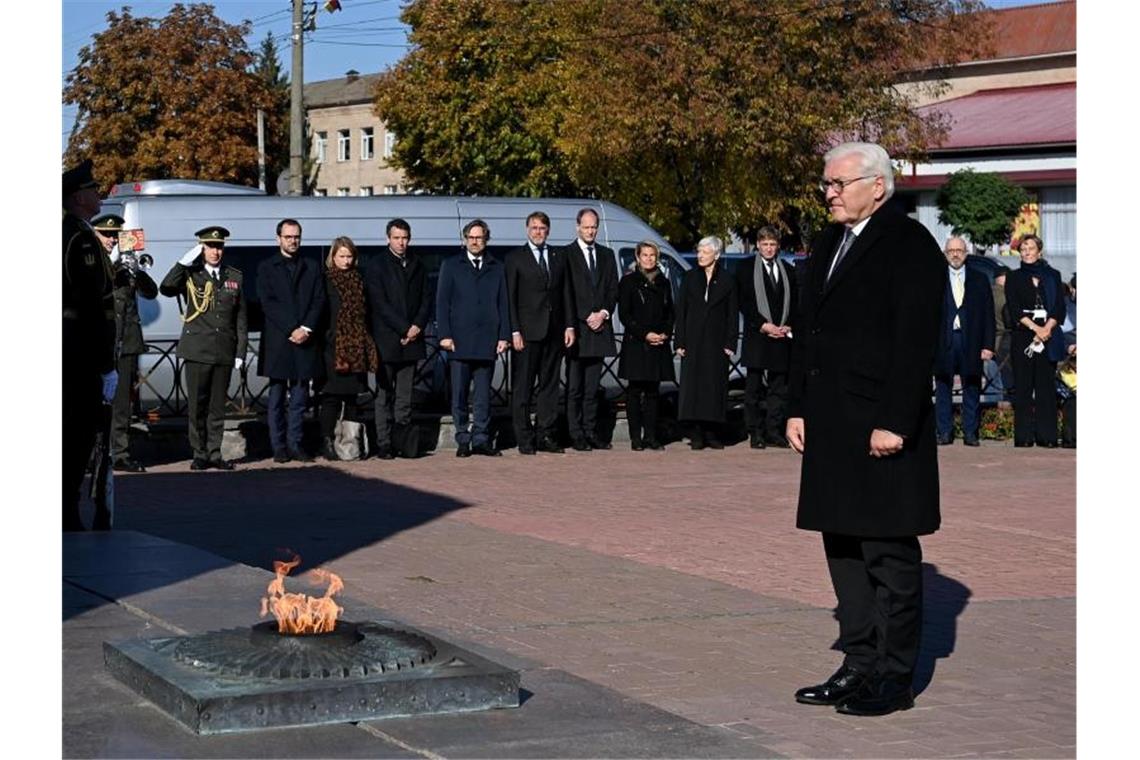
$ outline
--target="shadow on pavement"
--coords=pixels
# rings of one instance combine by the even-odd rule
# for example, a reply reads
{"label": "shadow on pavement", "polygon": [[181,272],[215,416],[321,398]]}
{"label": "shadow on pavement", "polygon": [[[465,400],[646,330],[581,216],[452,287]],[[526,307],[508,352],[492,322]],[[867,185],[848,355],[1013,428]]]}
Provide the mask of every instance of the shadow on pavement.
{"label": "shadow on pavement", "polygon": [[915,672],[914,691],[920,694],[932,682],[938,659],[948,658],[955,650],[958,618],[967,606],[971,593],[970,589],[959,581],[939,573],[936,565],[923,563],[924,595],[924,613],[922,641]]}

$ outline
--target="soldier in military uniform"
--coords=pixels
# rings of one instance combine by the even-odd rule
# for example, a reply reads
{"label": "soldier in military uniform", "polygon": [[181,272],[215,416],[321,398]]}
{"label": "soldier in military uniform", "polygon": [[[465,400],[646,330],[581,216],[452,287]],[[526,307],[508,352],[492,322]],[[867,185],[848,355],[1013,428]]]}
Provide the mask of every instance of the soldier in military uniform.
{"label": "soldier in military uniform", "polygon": [[105,214],[92,220],[91,224],[107,253],[112,266],[114,303],[116,320],[116,341],[118,348],[117,370],[119,381],[112,404],[111,446],[113,454],[113,467],[116,471],[144,472],[146,468],[130,457],[129,440],[129,426],[131,414],[131,392],[137,381],[139,355],[146,352],[138,310],[137,296],[153,300],[158,295],[158,287],[152,278],[138,267],[138,259],[132,254],[120,255],[116,239],[126,223],[122,217],[112,214]]}
{"label": "soldier in military uniform", "polygon": [[[104,402],[114,397],[117,379],[114,363],[115,317],[110,263],[89,223],[101,208],[91,160],[87,160],[62,175],[63,233],[62,237],[63,277],[62,404],[63,436],[63,530],[85,530],[79,512],[80,489],[94,443]],[[102,530],[110,527],[110,513],[105,511],[96,513],[94,527]]]}
{"label": "soldier in military uniform", "polygon": [[236,268],[222,264],[224,244],[230,233],[223,226],[209,226],[195,233],[199,242],[184,255],[161,282],[160,292],[169,297],[186,296],[183,331],[176,351],[186,373],[189,411],[189,439],[193,452],[192,470],[218,469],[233,470],[233,464],[223,459],[221,453],[227,392],[232,370],[242,368],[247,346],[247,311],[242,291],[242,273]]}

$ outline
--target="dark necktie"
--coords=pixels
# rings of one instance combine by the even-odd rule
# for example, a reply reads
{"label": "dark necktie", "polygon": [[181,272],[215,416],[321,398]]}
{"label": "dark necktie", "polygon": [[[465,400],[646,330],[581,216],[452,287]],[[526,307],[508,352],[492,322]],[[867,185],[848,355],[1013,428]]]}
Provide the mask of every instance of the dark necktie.
{"label": "dark necktie", "polygon": [[772,282],[774,286],[778,284],[778,276],[775,264],[774,262],[766,262],[765,265],[766,266],[769,278]]}
{"label": "dark necktie", "polygon": [[548,280],[550,275],[546,253],[546,247],[544,246],[538,249],[539,264],[545,278]]}
{"label": "dark necktie", "polygon": [[856,236],[850,228],[845,228],[844,236],[838,248],[830,270],[828,274],[828,280],[838,267],[841,261],[853,243]]}
{"label": "dark necktie", "polygon": [[475,269],[478,272],[481,268],[481,257],[476,257],[473,261]]}
{"label": "dark necktie", "polygon": [[591,276],[596,282],[596,263],[594,249],[594,245],[588,245],[588,262]]}
{"label": "dark necktie", "polygon": [[220,284],[220,271],[216,269],[211,273],[212,280],[217,284]]}

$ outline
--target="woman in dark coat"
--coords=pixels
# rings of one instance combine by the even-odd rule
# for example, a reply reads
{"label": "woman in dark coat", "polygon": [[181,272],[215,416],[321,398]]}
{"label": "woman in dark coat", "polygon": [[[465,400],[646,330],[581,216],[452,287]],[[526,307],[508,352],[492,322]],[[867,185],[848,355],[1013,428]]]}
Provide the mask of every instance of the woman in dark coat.
{"label": "woman in dark coat", "polygon": [[327,292],[329,308],[324,340],[325,379],[321,391],[320,420],[324,457],[330,460],[337,460],[334,444],[334,429],[343,408],[343,416],[350,420],[356,419],[356,400],[359,394],[368,392],[367,373],[377,371],[378,357],[375,345],[370,335],[363,280],[357,267],[358,253],[353,241],[347,237],[338,237],[333,241],[326,259]]}
{"label": "woman in dark coat", "polygon": [[1066,306],[1060,274],[1041,258],[1043,247],[1041,239],[1035,235],[1027,235],[1020,241],[1021,267],[1007,275],[1005,289],[1006,305],[1012,326],[1010,355],[1014,376],[1014,440],[1017,447],[1039,446],[1053,448],[1057,446],[1057,398],[1055,380],[1057,363],[1065,358],[1066,350],[1060,326],[1065,320]]}
{"label": "woman in dark coat", "polygon": [[632,450],[639,451],[648,448],[659,451],[665,447],[658,441],[656,424],[660,381],[674,379],[674,373],[670,337],[673,329],[674,311],[670,282],[658,266],[659,247],[650,241],[643,241],[636,246],[634,270],[625,275],[619,285],[618,313],[624,328],[618,371],[619,377],[628,380],[627,397],[627,419]]}
{"label": "woman in dark coat", "polygon": [[675,339],[676,353],[682,357],[678,420],[693,422],[689,443],[693,449],[724,448],[716,431],[725,422],[727,402],[729,361],[736,349],[738,334],[738,305],[736,285],[733,279],[718,263],[724,246],[718,237],[702,238],[697,247],[698,266],[685,274],[679,294],[676,309]]}

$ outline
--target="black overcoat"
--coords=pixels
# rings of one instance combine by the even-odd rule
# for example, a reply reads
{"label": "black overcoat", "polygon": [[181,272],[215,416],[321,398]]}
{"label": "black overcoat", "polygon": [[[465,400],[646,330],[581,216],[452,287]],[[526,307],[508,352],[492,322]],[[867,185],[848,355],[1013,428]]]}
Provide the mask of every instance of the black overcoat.
{"label": "black overcoat", "polygon": [[670,281],[660,270],[652,281],[638,270],[625,275],[619,283],[618,313],[624,328],[618,370],[619,377],[635,381],[671,381],[675,378],[671,343],[668,339],[659,346],[650,345],[644,338],[648,332],[672,334],[675,316]]}
{"label": "black overcoat", "polygon": [[988,278],[980,272],[964,267],[966,272],[963,303],[960,309],[955,304],[948,268],[946,271],[938,349],[935,356],[934,375],[950,375],[954,373],[953,349],[953,325],[957,314],[963,339],[965,365],[961,370],[961,374],[979,376],[983,373],[982,349],[987,349],[991,351],[995,350],[995,325],[993,296]]}
{"label": "black overcoat", "polygon": [[[363,267],[366,295],[371,316],[371,331],[381,362],[390,363],[414,362],[426,358],[426,347],[423,335],[430,317],[431,300],[426,268],[412,250],[405,252],[406,266],[401,265],[396,256],[389,251],[370,257]],[[405,346],[399,342],[413,324],[420,328],[422,335]]]}
{"label": "black overcoat", "polygon": [[[324,382],[320,390],[325,393],[339,395],[354,395],[368,392],[367,372],[337,372],[335,368],[335,337],[341,317],[342,298],[337,287],[326,275],[327,310],[322,332],[323,336],[323,356],[325,369]],[[368,328],[367,313],[357,329],[367,334]],[[371,340],[370,336],[365,340]]]}
{"label": "black overcoat", "polygon": [[1011,352],[1024,351],[1036,336],[1019,321],[1033,310],[1038,300],[1046,307],[1047,317],[1055,320],[1057,325],[1050,338],[1045,344],[1043,355],[1048,361],[1055,362],[1063,360],[1066,354],[1061,327],[1066,317],[1066,302],[1059,272],[1049,266],[1044,277],[1039,278],[1039,284],[1035,287],[1027,270],[1019,269],[1011,271],[1006,277],[1005,290],[1007,308],[1011,327]]}
{"label": "black overcoat", "polygon": [[[243,278],[240,270],[222,263],[219,269],[220,288],[213,290],[212,300],[206,310],[189,321],[184,322],[176,353],[180,359],[207,364],[232,366],[235,358],[245,359],[247,347],[247,308],[242,288]],[[188,312],[183,315],[184,320],[193,313],[187,289],[187,281],[191,282],[198,293],[203,293],[211,279],[200,257],[195,263],[188,267],[176,262],[158,288],[164,296],[185,298]]]}
{"label": "black overcoat", "polygon": [[[789,418],[804,418],[805,432],[797,526],[802,529],[866,537],[897,537],[930,534],[940,526],[939,485],[931,385],[933,357],[937,340],[947,266],[937,244],[923,225],[884,205],[873,214],[828,282],[827,272],[843,231],[842,225],[831,224],[816,239],[802,290],[789,384]],[[871,431],[877,427],[904,436],[903,451],[881,459],[869,456]]]}
{"label": "black overcoat", "polygon": [[[790,366],[792,338],[772,338],[761,332],[761,327],[769,321],[760,314],[756,301],[754,272],[759,260],[759,255],[739,263],[736,274],[739,306],[743,321],[743,335],[741,349],[741,364],[750,369],[767,369],[778,372],[787,372]],[[781,266],[778,286],[789,305],[786,325],[794,328],[796,310],[797,286],[794,266]],[[770,300],[769,305],[773,311],[772,320],[778,322],[782,313]]]}
{"label": "black overcoat", "polygon": [[[324,276],[318,263],[299,256],[296,263],[297,269],[295,277],[291,276],[283,254],[277,254],[259,264],[256,290],[265,316],[259,349],[258,375],[274,379],[305,380],[322,377],[324,372],[320,335],[317,331],[326,303]],[[308,340],[301,344],[294,344],[288,340],[293,330],[303,325],[313,330]]]}
{"label": "black overcoat", "polygon": [[576,331],[576,341],[569,351],[570,357],[595,358],[616,355],[617,351],[611,319],[607,319],[599,332],[592,331],[585,321],[592,312],[604,310],[613,315],[618,297],[618,276],[614,252],[611,248],[595,243],[595,262],[596,276],[592,276],[584,254],[576,239],[562,249],[568,266],[564,296],[568,318],[573,320]]}
{"label": "black overcoat", "polygon": [[738,338],[738,308],[736,283],[718,261],[708,285],[708,296],[706,301],[706,273],[700,266],[688,271],[683,278],[677,302],[674,340],[676,348],[686,350],[681,362],[681,375],[678,408],[678,420],[724,422],[726,414],[730,360],[724,351],[735,352]]}
{"label": "black overcoat", "polygon": [[88,223],[69,213],[65,213],[62,221],[63,317],[62,344],[63,372],[65,379],[82,375],[88,378],[107,373],[115,368],[115,320],[112,281],[113,277],[107,255]]}
{"label": "black overcoat", "polygon": [[575,327],[575,321],[567,315],[564,305],[564,298],[566,271],[566,256],[562,249],[550,246],[546,248],[547,265],[549,276],[543,273],[529,245],[525,244],[506,253],[505,263],[511,330],[520,332],[525,341],[536,341],[554,337],[561,343],[566,327]]}
{"label": "black overcoat", "polygon": [[146,347],[142,332],[137,300],[138,296],[148,299],[154,299],[158,294],[157,283],[145,272],[140,270],[133,276],[125,269],[121,268],[114,272],[113,290],[116,320],[116,331],[121,343],[119,355],[138,355],[146,352]]}
{"label": "black overcoat", "polygon": [[510,324],[504,265],[492,257],[484,255],[480,269],[476,271],[465,252],[444,260],[440,269],[436,300],[437,327],[440,340],[451,338],[454,342],[454,350],[448,357],[461,360],[495,360],[498,341],[510,341]]}

